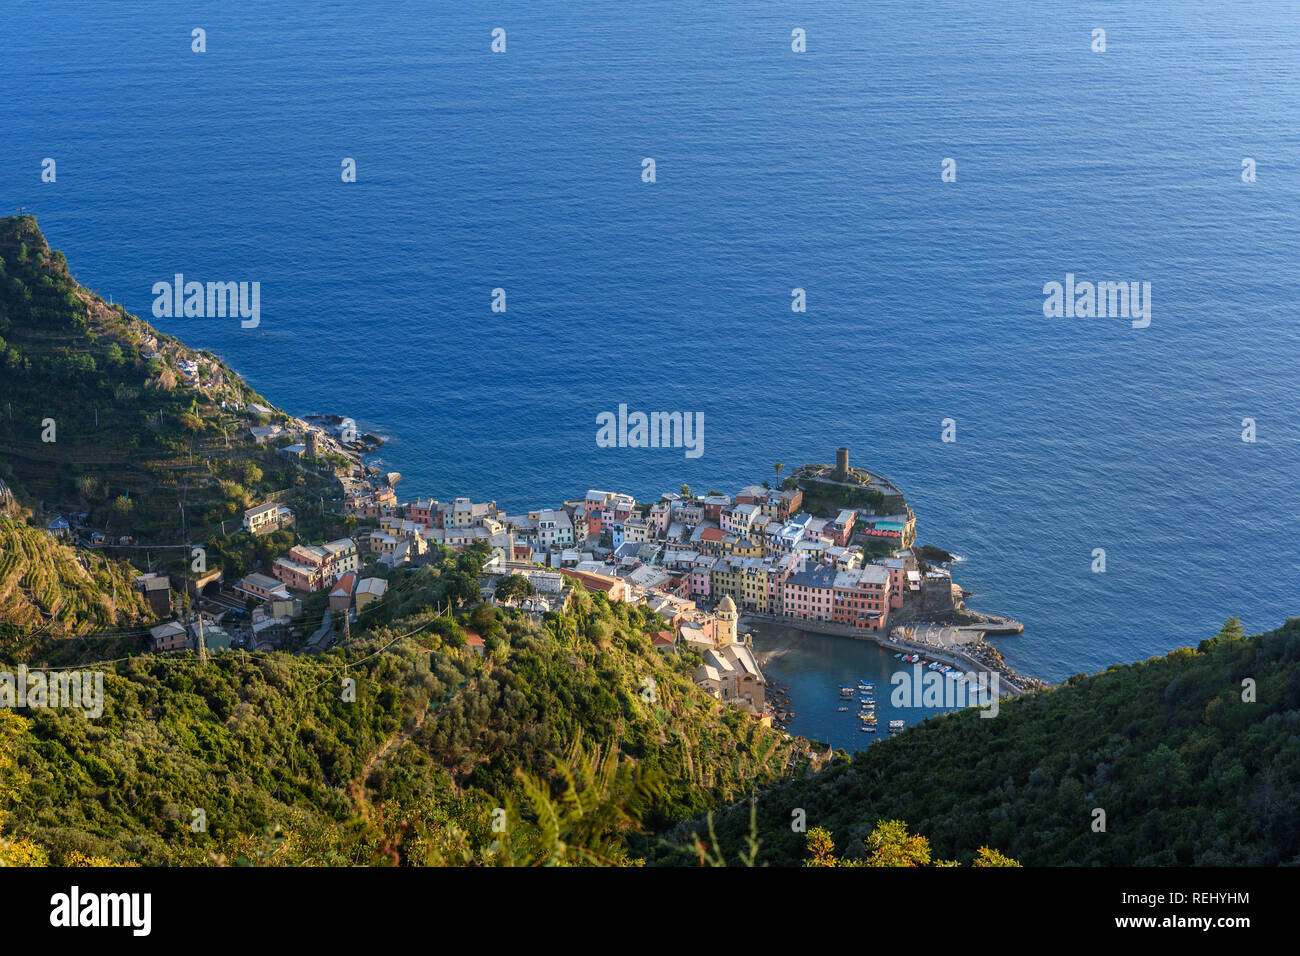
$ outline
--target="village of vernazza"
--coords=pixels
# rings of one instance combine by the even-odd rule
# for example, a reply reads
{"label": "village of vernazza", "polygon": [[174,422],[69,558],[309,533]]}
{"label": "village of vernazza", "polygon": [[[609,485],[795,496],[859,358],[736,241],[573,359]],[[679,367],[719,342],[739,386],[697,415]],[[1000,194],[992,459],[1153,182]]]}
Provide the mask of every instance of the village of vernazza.
{"label": "village of vernazza", "polygon": [[[0,889],[16,945],[103,940],[371,945],[377,921],[454,909],[503,946],[562,921],[561,898],[582,900],[582,933],[635,934],[640,900],[682,900],[683,868],[710,894],[727,868],[744,872],[741,902],[781,900],[813,919],[828,882],[890,912],[943,907],[943,942],[985,917],[1013,944],[1061,937],[1235,938],[1281,919],[1286,875],[1300,867],[1300,542],[1296,533],[1295,296],[1300,176],[1287,117],[1300,90],[1294,11],[1183,0],[1067,13],[988,3],[562,5],[284,4],[55,3],[4,11],[11,91],[0,160]],[[674,908],[675,930],[717,917],[691,904]]]}

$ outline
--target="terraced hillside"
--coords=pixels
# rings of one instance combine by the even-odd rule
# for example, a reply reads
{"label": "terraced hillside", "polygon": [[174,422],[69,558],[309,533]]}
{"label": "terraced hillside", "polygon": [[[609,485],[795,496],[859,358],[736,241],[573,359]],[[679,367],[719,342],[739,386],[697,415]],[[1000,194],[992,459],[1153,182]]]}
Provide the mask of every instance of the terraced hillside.
{"label": "terraced hillside", "polygon": [[152,616],[142,595],[135,589],[130,566],[59,542],[46,532],[0,515],[0,661],[22,660],[24,653],[48,638],[83,637],[91,632],[139,633]]}
{"label": "terraced hillside", "polygon": [[[309,468],[253,441],[248,426],[290,419],[254,392],[213,354],[194,351],[83,287],[72,278],[63,255],[51,249],[31,216],[0,218],[0,476],[28,506],[90,511],[91,526],[114,536],[126,534],[156,542],[185,540],[179,518],[182,501],[192,538],[205,537],[271,491],[328,486],[330,467]],[[246,408],[252,402],[269,408],[269,415]]]}

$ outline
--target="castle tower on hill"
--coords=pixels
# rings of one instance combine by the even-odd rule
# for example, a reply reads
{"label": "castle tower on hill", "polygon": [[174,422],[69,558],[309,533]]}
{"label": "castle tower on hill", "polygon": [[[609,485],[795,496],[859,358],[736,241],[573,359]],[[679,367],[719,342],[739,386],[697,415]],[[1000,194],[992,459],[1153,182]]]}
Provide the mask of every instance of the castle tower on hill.
{"label": "castle tower on hill", "polygon": [[838,447],[836,453],[836,459],[835,478],[842,480],[847,478],[850,470],[849,461],[849,451],[847,447]]}
{"label": "castle tower on hill", "polygon": [[738,613],[734,602],[730,595],[725,595],[718,607],[717,614],[717,645],[721,647],[735,644],[737,639],[737,629]]}

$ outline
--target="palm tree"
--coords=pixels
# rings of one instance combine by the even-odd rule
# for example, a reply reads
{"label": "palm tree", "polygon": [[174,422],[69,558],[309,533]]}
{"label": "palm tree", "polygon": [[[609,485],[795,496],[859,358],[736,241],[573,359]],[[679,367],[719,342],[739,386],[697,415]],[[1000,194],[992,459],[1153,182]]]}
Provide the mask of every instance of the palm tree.
{"label": "palm tree", "polygon": [[774,470],[778,477],[785,468],[784,464],[778,460],[773,466]]}

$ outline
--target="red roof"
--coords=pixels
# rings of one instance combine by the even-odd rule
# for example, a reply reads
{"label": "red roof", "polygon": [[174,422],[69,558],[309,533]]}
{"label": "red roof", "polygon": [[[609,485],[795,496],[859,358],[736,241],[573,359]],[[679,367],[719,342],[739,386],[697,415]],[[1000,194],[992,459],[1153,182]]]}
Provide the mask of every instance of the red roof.
{"label": "red roof", "polygon": [[467,645],[474,647],[485,647],[482,637],[477,632],[470,630],[466,630],[466,639]]}
{"label": "red roof", "polygon": [[725,533],[719,528],[711,527],[703,530],[700,535],[700,540],[713,541],[719,541],[725,538]]}
{"label": "red roof", "polygon": [[652,644],[656,646],[669,645],[673,644],[673,639],[671,634],[667,631],[658,631],[651,634]]}
{"label": "red roof", "polygon": [[331,595],[342,591],[350,596],[353,592],[355,581],[355,574],[350,572],[341,576],[331,591]]}

